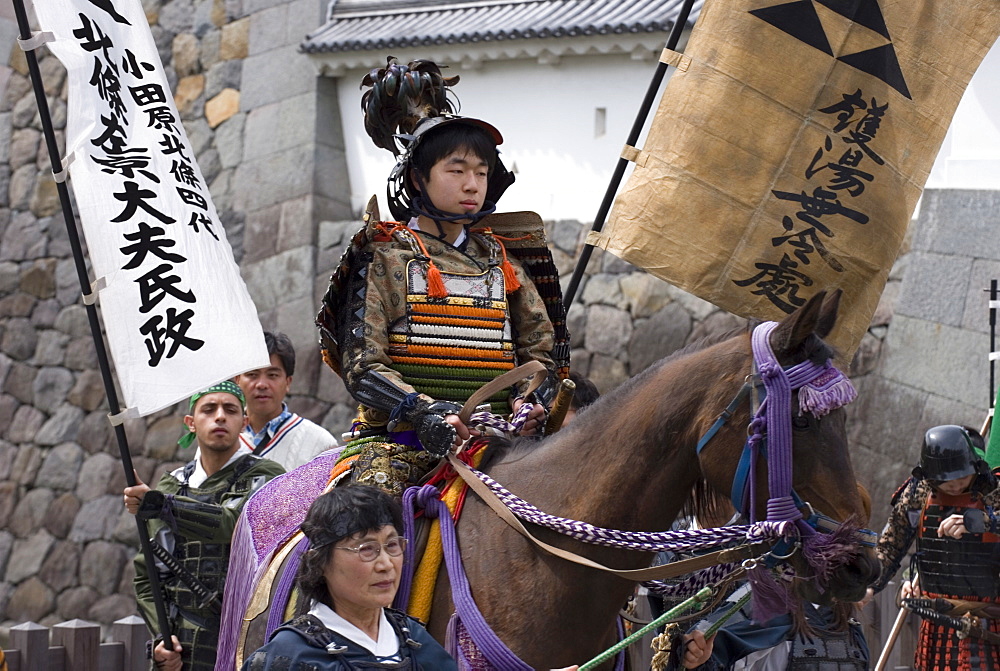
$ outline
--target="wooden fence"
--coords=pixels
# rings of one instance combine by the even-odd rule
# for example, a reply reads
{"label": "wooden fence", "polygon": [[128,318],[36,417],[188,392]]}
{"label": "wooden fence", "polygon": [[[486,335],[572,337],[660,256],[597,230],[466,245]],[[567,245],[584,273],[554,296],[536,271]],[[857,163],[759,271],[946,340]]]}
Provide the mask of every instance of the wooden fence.
{"label": "wooden fence", "polygon": [[73,620],[55,625],[51,629],[31,622],[17,625],[10,629],[10,650],[4,650],[9,671],[146,671],[150,665],[146,657],[145,648],[149,634],[142,619],[133,615],[117,621],[110,627],[109,642],[101,643],[101,625],[80,620]]}
{"label": "wooden fence", "polygon": [[[50,629],[30,622],[12,627],[10,631],[11,650],[5,650],[9,671],[145,671],[150,667],[145,655],[145,643],[149,636],[143,620],[135,615],[114,622],[111,628],[108,642],[100,644],[101,630],[99,625],[79,620],[74,620],[55,625]],[[862,610],[861,619],[871,653],[871,668],[875,666],[899,611],[895,603],[897,584],[891,584]],[[885,667],[886,671],[903,671],[911,669],[919,618],[911,615],[907,618]]]}

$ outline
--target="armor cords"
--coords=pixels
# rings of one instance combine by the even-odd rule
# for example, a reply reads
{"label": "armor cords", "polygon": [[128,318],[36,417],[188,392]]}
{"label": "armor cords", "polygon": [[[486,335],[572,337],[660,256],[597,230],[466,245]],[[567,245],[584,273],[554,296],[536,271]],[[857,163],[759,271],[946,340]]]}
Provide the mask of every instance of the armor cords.
{"label": "armor cords", "polygon": [[[998,554],[1000,550],[1000,537],[992,533],[967,534],[960,539],[937,537],[937,528],[942,520],[953,514],[961,514],[968,508],[985,509],[981,497],[977,492],[953,496],[933,492],[928,497],[919,520],[916,555],[921,590],[931,595],[994,603],[998,601]],[[981,640],[956,638],[954,629],[925,620],[921,624],[914,664],[919,671],[984,670],[1000,670],[1000,649]],[[1000,633],[1000,621],[984,619],[981,625],[995,633]]]}
{"label": "armor cords", "polygon": [[795,635],[792,639],[791,657],[788,666],[789,671],[865,671],[869,668],[865,651],[856,643],[855,636],[860,635],[853,627],[843,632],[817,632],[813,637],[805,638],[801,635]]}
{"label": "armor cords", "polygon": [[[405,321],[389,326],[389,357],[405,382],[431,398],[462,404],[480,387],[515,366],[515,348],[503,274],[499,267],[492,266],[480,274],[440,273],[448,294],[445,298],[428,298],[427,262],[412,260],[407,263],[407,307]],[[489,399],[493,412],[501,414],[508,412],[506,391],[501,391]]]}

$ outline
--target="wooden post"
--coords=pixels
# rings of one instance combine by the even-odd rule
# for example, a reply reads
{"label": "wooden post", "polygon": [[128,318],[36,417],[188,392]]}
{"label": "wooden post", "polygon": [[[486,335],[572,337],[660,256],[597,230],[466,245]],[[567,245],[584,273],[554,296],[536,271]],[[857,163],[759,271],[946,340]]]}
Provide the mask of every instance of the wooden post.
{"label": "wooden post", "polygon": [[28,622],[11,627],[10,634],[11,648],[20,652],[20,658],[19,671],[49,671],[48,658],[49,632],[47,628],[32,622]]}
{"label": "wooden post", "polygon": [[150,637],[148,630],[143,619],[135,615],[131,615],[113,622],[111,631],[113,640],[120,641],[124,644],[124,657],[122,667],[123,671],[147,671],[149,664],[146,654],[146,642]]}
{"label": "wooden post", "polygon": [[52,628],[51,645],[55,647],[61,646],[65,649],[66,671],[80,671],[100,668],[99,661],[100,625],[77,619],[58,624]]}

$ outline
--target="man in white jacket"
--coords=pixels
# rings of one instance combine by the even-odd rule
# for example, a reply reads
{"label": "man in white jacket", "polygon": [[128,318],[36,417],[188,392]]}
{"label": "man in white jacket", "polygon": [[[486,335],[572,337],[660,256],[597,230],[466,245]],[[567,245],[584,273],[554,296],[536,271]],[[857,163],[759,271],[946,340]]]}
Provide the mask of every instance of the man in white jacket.
{"label": "man in white jacket", "polygon": [[270,359],[269,367],[252,370],[237,376],[235,380],[246,396],[247,423],[240,438],[255,454],[276,461],[289,471],[308,462],[316,455],[337,445],[337,441],[327,430],[289,410],[284,401],[292,382],[295,366],[295,352],[290,340],[285,334],[264,331],[264,336]]}

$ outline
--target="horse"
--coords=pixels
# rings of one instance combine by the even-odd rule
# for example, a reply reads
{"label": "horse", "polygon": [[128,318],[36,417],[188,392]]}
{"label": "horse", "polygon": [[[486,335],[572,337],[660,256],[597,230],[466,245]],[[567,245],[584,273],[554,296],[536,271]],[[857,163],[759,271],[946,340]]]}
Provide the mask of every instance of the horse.
{"label": "horse", "polygon": [[[599,399],[566,428],[541,440],[522,439],[497,447],[480,468],[518,496],[549,513],[613,529],[645,531],[666,529],[697,490],[697,504],[728,495],[751,420],[750,403],[743,402],[700,452],[696,446],[752,373],[753,357],[750,332],[745,329],[697,342],[659,362]],[[634,590],[634,582],[541,552],[475,496],[468,496],[457,529],[461,555],[474,599],[493,631],[520,659],[533,668],[550,668],[582,663],[608,647],[616,638],[616,614]],[[869,521],[864,500],[857,490],[846,438],[845,413],[842,407],[819,419],[793,413],[793,487],[803,501],[832,518],[860,526]],[[821,291],[780,322],[770,335],[770,348],[785,368],[810,359],[817,363],[833,357],[834,351],[821,340],[835,327],[840,291],[830,294]],[[822,598],[847,602],[860,600],[869,582],[877,575],[878,565],[871,550],[861,549],[835,569]],[[651,565],[652,553],[584,545],[550,530],[529,524],[538,539],[609,566],[628,570]],[[443,642],[453,608],[446,571],[442,568],[436,585],[428,631]],[[756,517],[763,520],[768,488],[766,469],[756,469]],[[795,569],[805,578],[809,569],[800,561]]]}

